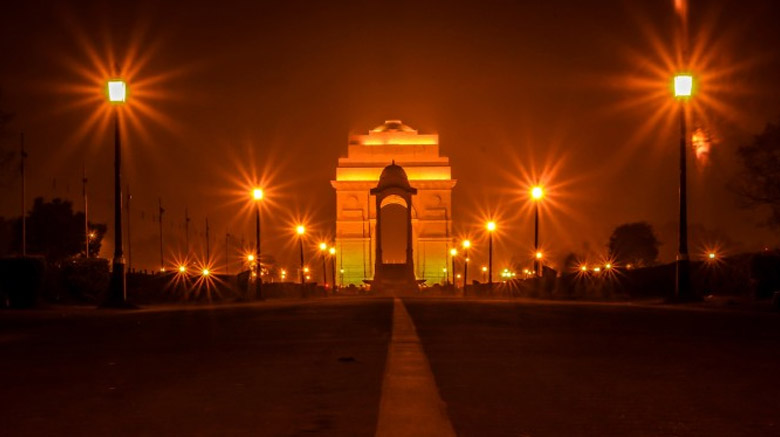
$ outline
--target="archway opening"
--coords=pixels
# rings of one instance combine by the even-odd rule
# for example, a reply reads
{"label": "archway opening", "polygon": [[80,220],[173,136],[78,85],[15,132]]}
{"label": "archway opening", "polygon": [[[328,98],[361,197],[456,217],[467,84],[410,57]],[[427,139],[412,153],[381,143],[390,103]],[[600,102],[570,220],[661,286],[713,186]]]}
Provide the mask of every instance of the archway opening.
{"label": "archway opening", "polygon": [[406,263],[408,222],[408,213],[405,204],[401,198],[393,199],[398,196],[391,196],[384,201],[380,211],[381,217],[381,225],[382,263],[387,264],[402,264]]}

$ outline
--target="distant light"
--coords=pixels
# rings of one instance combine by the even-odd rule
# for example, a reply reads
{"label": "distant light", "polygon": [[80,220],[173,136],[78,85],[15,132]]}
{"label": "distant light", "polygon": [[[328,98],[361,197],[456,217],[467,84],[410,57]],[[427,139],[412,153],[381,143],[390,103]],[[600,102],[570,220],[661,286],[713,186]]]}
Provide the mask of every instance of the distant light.
{"label": "distant light", "polygon": [[304,273],[308,273],[310,271],[308,267],[304,267]]}
{"label": "distant light", "polygon": [[608,270],[612,268],[612,265],[609,263],[608,262],[605,266],[605,270],[606,269]]}
{"label": "distant light", "polygon": [[209,276],[210,274],[210,273],[209,269],[206,268],[202,270],[202,275],[205,276]]}
{"label": "distant light", "polygon": [[296,227],[296,231],[298,235],[303,235],[305,232],[305,228],[303,225],[299,225]]}
{"label": "distant light", "polygon": [[187,270],[186,266],[182,265],[181,264],[178,268],[178,271],[181,273],[185,273]]}
{"label": "distant light", "polygon": [[450,254],[452,257],[457,256],[458,252],[456,248],[451,248],[450,250]]}
{"label": "distant light", "polygon": [[252,195],[255,200],[262,200],[264,196],[264,194],[263,190],[259,188],[255,188],[252,192]]}
{"label": "distant light", "polygon": [[443,268],[443,272],[446,273],[447,273],[447,268],[445,268],[447,267]]}
{"label": "distant light", "polygon": [[470,248],[471,244],[470,240],[464,240],[462,243],[463,248],[466,249]]}
{"label": "distant light", "polygon": [[161,272],[165,272],[167,270],[163,267],[161,267],[160,270]]}
{"label": "distant light", "polygon": [[709,259],[714,260],[716,257],[716,253],[712,252],[711,251],[708,255],[708,257]]}
{"label": "distant light", "polygon": [[487,272],[488,268],[486,266],[482,266],[482,270],[483,272]]}
{"label": "distant light", "polygon": [[541,251],[537,251],[535,254],[536,259],[542,259],[543,255]]}
{"label": "distant light", "polygon": [[257,277],[257,273],[256,272],[252,272],[252,277]]}
{"label": "distant light", "polygon": [[126,83],[122,80],[109,80],[107,84],[108,95],[110,103],[122,103],[126,101]]}
{"label": "distant light", "polygon": [[489,221],[486,226],[488,231],[492,232],[496,230],[496,223],[493,221]]}
{"label": "distant light", "polygon": [[457,274],[456,276],[459,280],[461,278],[461,274]]}
{"label": "distant light", "polygon": [[632,264],[628,264],[626,267],[628,268],[626,269],[632,269],[633,265],[632,267]]}
{"label": "distant light", "polygon": [[693,77],[689,74],[679,74],[674,77],[674,89],[675,97],[689,97],[692,95],[693,81]]}
{"label": "distant light", "polygon": [[89,234],[89,238],[91,239],[95,238],[96,235],[95,232],[90,232]]}
{"label": "distant light", "polygon": [[327,249],[327,244],[323,242],[322,241],[319,245],[319,249],[322,251],[328,250]]}
{"label": "distant light", "polygon": [[340,269],[340,273],[344,274],[343,273],[346,271],[344,269]]}
{"label": "distant light", "polygon": [[580,267],[580,270],[584,272],[588,271],[587,270],[587,266],[584,265]]}
{"label": "distant light", "polygon": [[601,268],[600,267],[596,267],[592,270],[595,272],[600,272],[601,270]]}
{"label": "distant light", "polygon": [[330,247],[328,250],[330,254],[331,255],[335,255],[336,251],[336,248],[334,247]]}
{"label": "distant light", "polygon": [[531,189],[531,195],[534,200],[539,200],[543,198],[544,196],[544,191],[542,187],[540,186],[536,186]]}
{"label": "distant light", "polygon": [[306,280],[310,280],[310,276],[308,275],[306,275],[305,278]]}

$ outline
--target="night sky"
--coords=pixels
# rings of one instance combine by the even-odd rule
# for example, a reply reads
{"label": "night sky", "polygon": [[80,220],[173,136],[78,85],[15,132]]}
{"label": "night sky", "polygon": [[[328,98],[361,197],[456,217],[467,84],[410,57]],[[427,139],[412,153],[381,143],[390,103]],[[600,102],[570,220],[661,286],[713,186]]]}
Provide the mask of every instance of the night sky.
{"label": "night sky", "polygon": [[[572,251],[591,258],[603,254],[611,229],[622,223],[645,220],[654,226],[662,242],[661,259],[672,261],[676,248],[678,126],[668,84],[675,71],[675,13],[672,1],[555,1],[233,2],[63,2],[30,0],[4,5],[0,20],[0,108],[16,115],[2,138],[3,149],[17,149],[19,131],[24,130],[29,157],[28,205],[35,196],[71,198],[80,210],[82,163],[88,172],[92,221],[113,224],[113,140],[109,112],[101,93],[102,70],[128,73],[131,121],[125,125],[126,182],[132,187],[133,266],[152,269],[158,265],[156,203],[162,198],[169,254],[181,250],[185,206],[192,216],[193,246],[203,246],[204,219],[209,218],[213,253],[223,253],[226,231],[249,242],[253,235],[246,175],[260,174],[268,187],[263,248],[287,264],[295,263],[293,226],[303,219],[312,231],[311,247],[335,230],[335,196],[331,185],[338,157],[346,155],[348,134],[364,133],[387,119],[400,119],[423,133],[439,133],[442,154],[450,157],[455,178],[454,217],[458,235],[472,235],[479,252],[484,221],[489,217],[498,220],[497,267],[530,254],[534,229],[526,190],[536,177],[548,182],[549,194],[542,216],[541,242],[556,262]],[[728,253],[777,246],[777,234],[760,227],[761,211],[742,211],[728,187],[739,167],[735,150],[771,121],[780,121],[780,6],[769,0],[703,0],[690,2],[691,69],[702,77],[692,126],[712,138],[706,161],[691,151],[689,187],[692,256],[717,242]],[[20,180],[15,165],[3,169],[0,215],[18,216]],[[111,255],[110,234],[100,255]]]}

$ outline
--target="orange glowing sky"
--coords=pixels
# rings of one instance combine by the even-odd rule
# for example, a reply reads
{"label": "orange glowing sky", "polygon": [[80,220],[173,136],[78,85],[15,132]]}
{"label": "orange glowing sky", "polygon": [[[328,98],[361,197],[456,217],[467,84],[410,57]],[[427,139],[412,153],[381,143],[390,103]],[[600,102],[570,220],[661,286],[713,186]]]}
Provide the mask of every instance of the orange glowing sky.
{"label": "orange glowing sky", "polygon": [[[79,209],[81,169],[85,165],[90,181],[90,208],[94,221],[111,223],[112,108],[105,103],[104,80],[120,75],[129,82],[128,104],[120,108],[126,143],[126,180],[133,194],[133,256],[136,267],[153,268],[159,264],[156,220],[157,198],[163,199],[170,258],[182,256],[184,209],[190,211],[193,250],[202,251],[206,217],[210,222],[215,269],[222,269],[227,232],[235,270],[254,236],[251,188],[259,184],[265,189],[263,251],[274,254],[288,270],[296,264],[294,225],[304,222],[309,230],[312,255],[318,242],[334,235],[335,196],[330,185],[339,156],[346,156],[349,134],[364,134],[387,119],[400,119],[423,134],[438,134],[442,155],[449,156],[456,185],[453,204],[456,234],[473,237],[475,257],[484,251],[484,220],[496,219],[497,265],[532,257],[533,217],[527,189],[540,182],[548,189],[541,208],[541,242],[546,257],[561,259],[572,251],[593,260],[602,254],[612,228],[625,222],[646,220],[654,226],[664,244],[660,252],[665,260],[673,259],[676,218],[676,103],[670,96],[671,75],[681,67],[697,75],[697,95],[687,106],[698,141],[691,146],[690,200],[691,250],[716,246],[732,252],[778,245],[777,235],[758,227],[760,213],[739,210],[727,185],[737,169],[735,148],[780,116],[778,5],[762,0],[704,0],[688,2],[689,62],[683,62],[676,39],[675,1],[637,2],[498,1],[359,2],[276,4],[192,1],[186,9],[174,4],[33,0],[8,6],[0,19],[0,109],[17,114],[1,140],[4,149],[15,149],[19,131],[24,130],[29,156],[28,196],[70,197]],[[19,179],[7,171],[0,181],[6,194],[0,198],[0,216],[17,215]],[[111,253],[108,239],[101,254]]]}

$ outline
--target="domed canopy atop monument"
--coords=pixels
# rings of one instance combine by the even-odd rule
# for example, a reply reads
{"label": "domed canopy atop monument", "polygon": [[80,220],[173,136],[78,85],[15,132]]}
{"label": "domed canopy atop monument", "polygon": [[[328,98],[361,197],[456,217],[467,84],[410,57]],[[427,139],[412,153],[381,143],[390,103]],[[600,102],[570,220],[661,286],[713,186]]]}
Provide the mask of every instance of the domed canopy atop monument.
{"label": "domed canopy atop monument", "polygon": [[392,163],[384,168],[381,174],[376,188],[372,189],[372,194],[389,188],[399,188],[406,191],[414,192],[417,193],[415,189],[411,187],[408,178],[404,169],[393,161]]}
{"label": "domed canopy atop monument", "polygon": [[405,124],[400,120],[386,120],[383,124],[371,130],[371,132],[379,133],[382,132],[400,132],[415,133],[418,131]]}

